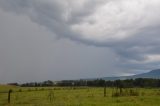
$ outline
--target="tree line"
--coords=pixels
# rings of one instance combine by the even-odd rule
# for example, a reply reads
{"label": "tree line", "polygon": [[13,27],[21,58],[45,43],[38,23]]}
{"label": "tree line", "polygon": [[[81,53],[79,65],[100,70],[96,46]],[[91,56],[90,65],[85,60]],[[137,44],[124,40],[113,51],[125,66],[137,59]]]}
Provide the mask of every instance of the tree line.
{"label": "tree line", "polygon": [[66,80],[54,82],[49,80],[48,81],[40,82],[33,82],[21,84],[19,84],[19,86],[26,87],[40,87],[57,86],[80,86],[97,87],[105,87],[103,86],[110,87],[118,87],[125,88],[142,87],[160,87],[160,79],[143,78],[139,78],[135,79],[131,79],[119,80],[110,81],[106,81],[102,79],[90,80]]}

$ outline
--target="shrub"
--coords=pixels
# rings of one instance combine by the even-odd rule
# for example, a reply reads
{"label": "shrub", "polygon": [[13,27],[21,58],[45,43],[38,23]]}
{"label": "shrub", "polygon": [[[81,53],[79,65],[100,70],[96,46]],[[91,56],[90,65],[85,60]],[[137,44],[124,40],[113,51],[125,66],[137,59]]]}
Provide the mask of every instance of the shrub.
{"label": "shrub", "polygon": [[120,89],[116,89],[116,91],[112,92],[112,97],[126,96],[139,96],[139,92],[137,90],[133,89],[124,89],[126,90],[122,89],[118,90]]}
{"label": "shrub", "polygon": [[18,92],[22,92],[22,89],[19,89]]}

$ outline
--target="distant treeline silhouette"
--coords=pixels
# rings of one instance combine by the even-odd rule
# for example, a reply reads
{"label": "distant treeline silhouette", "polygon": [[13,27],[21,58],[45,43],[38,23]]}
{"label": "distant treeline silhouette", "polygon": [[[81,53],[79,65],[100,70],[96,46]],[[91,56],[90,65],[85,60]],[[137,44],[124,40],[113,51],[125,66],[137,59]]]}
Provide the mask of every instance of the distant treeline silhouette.
{"label": "distant treeline silhouette", "polygon": [[90,80],[66,80],[54,82],[49,80],[48,81],[40,82],[33,82],[29,83],[19,84],[19,86],[26,87],[41,87],[58,86],[81,86],[98,87],[102,87],[106,86],[107,87],[120,87],[125,88],[142,87],[160,87],[160,79],[156,79],[144,78],[138,78],[136,79],[132,79],[120,80],[110,81],[106,81],[102,79]]}

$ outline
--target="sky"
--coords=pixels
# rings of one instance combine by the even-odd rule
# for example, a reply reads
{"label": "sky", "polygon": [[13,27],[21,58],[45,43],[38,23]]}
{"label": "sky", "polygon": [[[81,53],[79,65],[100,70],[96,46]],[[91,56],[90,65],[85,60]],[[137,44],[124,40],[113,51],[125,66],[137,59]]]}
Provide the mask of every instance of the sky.
{"label": "sky", "polygon": [[116,76],[131,75],[146,72],[150,70],[160,68],[160,10],[160,0],[0,0],[0,83],[17,82],[29,82],[49,80],[62,80],[88,78],[97,78],[111,76]]}

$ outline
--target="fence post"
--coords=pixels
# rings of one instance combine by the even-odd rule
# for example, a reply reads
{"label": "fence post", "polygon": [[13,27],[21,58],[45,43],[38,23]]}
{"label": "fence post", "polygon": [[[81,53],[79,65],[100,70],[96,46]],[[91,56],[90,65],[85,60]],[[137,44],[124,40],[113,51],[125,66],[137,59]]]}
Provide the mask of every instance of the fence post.
{"label": "fence post", "polygon": [[104,84],[104,97],[106,97],[106,81]]}
{"label": "fence post", "polygon": [[10,98],[12,90],[10,89],[8,93],[8,103],[10,103]]}

